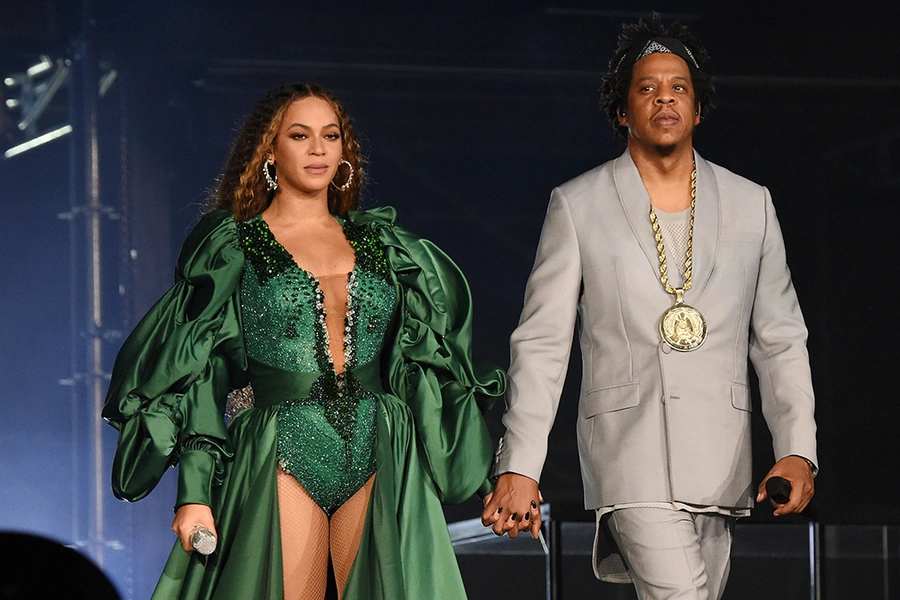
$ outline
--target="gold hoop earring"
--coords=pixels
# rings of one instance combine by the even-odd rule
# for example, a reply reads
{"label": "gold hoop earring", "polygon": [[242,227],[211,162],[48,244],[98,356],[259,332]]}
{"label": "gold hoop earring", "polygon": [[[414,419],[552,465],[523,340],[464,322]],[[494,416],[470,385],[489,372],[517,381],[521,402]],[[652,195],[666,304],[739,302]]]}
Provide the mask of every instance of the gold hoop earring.
{"label": "gold hoop earring", "polygon": [[337,186],[332,179],[331,184],[337,189],[341,191],[347,191],[349,188],[354,178],[355,171],[352,165],[349,161],[342,159],[340,164],[346,164],[350,169],[347,181],[341,186]]}

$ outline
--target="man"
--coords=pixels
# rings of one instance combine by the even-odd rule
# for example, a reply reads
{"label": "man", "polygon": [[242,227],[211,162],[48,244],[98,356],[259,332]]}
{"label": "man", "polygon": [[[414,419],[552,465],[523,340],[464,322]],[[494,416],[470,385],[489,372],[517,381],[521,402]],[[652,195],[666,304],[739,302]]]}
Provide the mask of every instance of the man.
{"label": "man", "polygon": [[573,332],[577,323],[583,363],[577,430],[586,508],[596,510],[595,574],[606,581],[633,582],[640,598],[720,598],[728,575],[733,521],[767,498],[763,481],[756,492],[751,484],[751,408],[747,356],[759,375],[763,412],[771,432],[777,461],[766,477],[781,476],[792,484],[789,501],[775,505],[777,515],[802,511],[813,496],[816,450],[813,394],[806,347],[807,332],[788,271],[780,228],[767,190],[701,158],[692,147],[693,132],[710,106],[711,82],[700,68],[708,56],[695,37],[677,22],[667,29],[655,13],[649,22],[625,26],[603,85],[604,104],[616,130],[628,141],[625,154],[553,189],[519,326],[512,336],[505,433],[497,451],[494,472],[498,479],[481,518],[499,534],[530,530],[535,536],[540,526],[538,483],[565,376]]}

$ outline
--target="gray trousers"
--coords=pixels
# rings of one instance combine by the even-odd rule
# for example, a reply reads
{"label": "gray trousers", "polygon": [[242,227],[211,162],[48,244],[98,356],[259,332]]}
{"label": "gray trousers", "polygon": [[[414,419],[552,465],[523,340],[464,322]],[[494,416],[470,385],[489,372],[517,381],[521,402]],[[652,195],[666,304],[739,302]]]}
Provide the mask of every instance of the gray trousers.
{"label": "gray trousers", "polygon": [[660,508],[624,508],[609,514],[609,530],[616,543],[641,600],[719,600],[723,594],[729,571],[734,518],[712,513],[698,513]]}

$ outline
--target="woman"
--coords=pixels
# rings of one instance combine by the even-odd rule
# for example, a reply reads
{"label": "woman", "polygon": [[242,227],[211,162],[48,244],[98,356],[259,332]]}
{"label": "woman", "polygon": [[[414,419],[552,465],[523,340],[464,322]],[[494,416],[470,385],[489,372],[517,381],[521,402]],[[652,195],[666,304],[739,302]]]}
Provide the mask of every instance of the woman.
{"label": "woman", "polygon": [[[178,261],[175,286],[144,317],[119,352],[103,416],[120,431],[112,484],[117,497],[133,501],[148,495],[169,465],[180,465],[174,530],[179,537],[155,592],[154,598],[281,599],[324,597],[329,555],[341,598],[465,598],[440,505],[485,493],[491,443],[481,415],[506,386],[501,370],[474,368],[471,357],[471,299],[463,274],[438,248],[396,226],[392,209],[356,212],[361,180],[359,147],[345,110],[326,90],[307,84],[292,84],[269,91],[247,120],[228,158],[217,194],[217,209],[205,215],[187,239]],[[218,536],[218,551],[206,557],[191,551],[190,534],[201,526]],[[227,425],[223,416],[230,390],[236,414]]]}

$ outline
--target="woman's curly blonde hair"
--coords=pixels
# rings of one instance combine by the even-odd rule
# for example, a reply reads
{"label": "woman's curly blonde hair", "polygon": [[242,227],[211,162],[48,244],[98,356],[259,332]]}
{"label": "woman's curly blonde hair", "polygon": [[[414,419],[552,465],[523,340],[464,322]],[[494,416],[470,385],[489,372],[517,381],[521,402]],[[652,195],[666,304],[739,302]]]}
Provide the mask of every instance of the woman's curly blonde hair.
{"label": "woman's curly blonde hair", "polygon": [[257,105],[243,125],[233,145],[218,181],[217,189],[211,203],[212,208],[229,210],[237,221],[247,220],[263,212],[272,201],[274,191],[269,190],[262,169],[288,108],[294,101],[309,97],[321,98],[330,104],[338,118],[342,141],[342,158],[352,165],[354,176],[346,190],[340,190],[337,186],[344,185],[351,170],[341,163],[335,177],[336,183],[328,187],[328,205],[330,213],[343,217],[351,210],[358,208],[360,191],[364,181],[360,149],[351,120],[340,102],[327,90],[317,85],[305,83],[284,84],[268,92]]}

